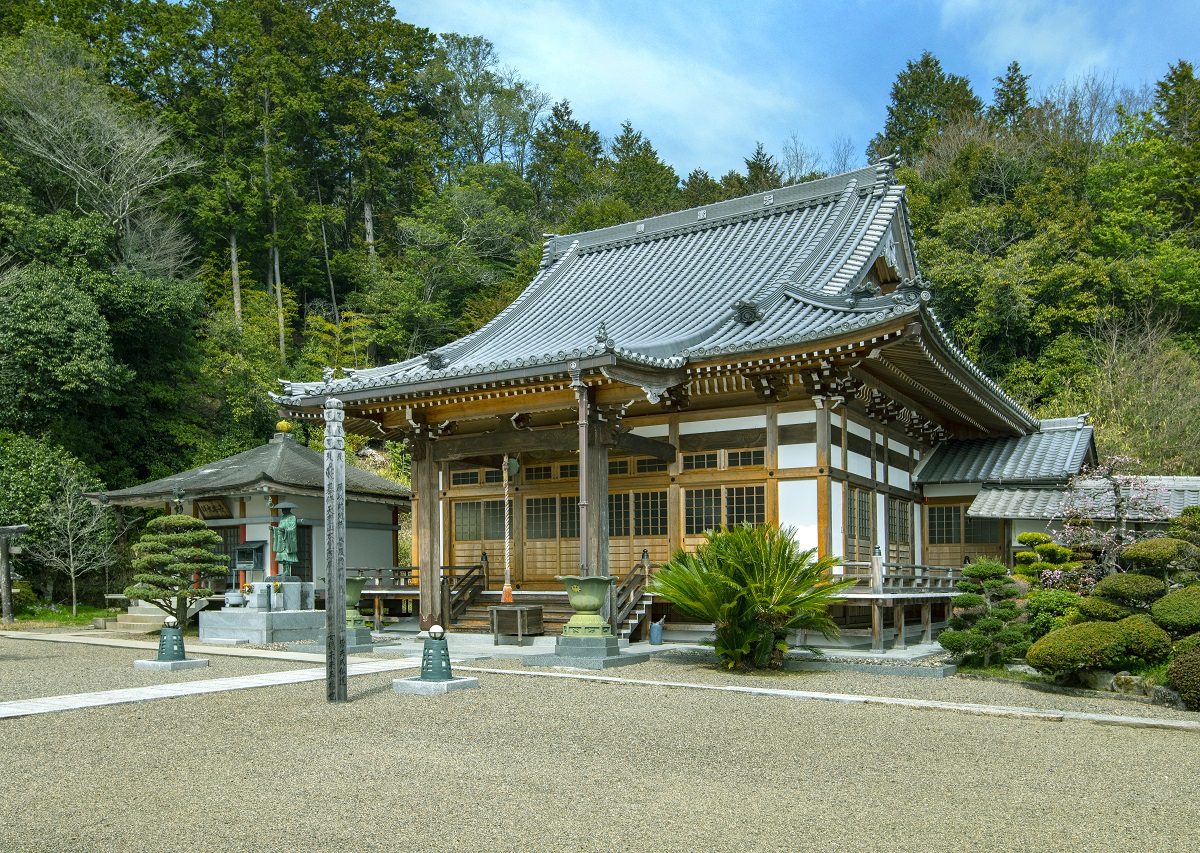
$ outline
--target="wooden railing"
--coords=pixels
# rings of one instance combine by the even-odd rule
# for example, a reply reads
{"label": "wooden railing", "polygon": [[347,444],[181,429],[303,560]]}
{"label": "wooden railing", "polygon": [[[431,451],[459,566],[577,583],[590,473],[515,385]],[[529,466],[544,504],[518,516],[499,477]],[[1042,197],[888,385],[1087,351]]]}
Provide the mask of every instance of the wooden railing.
{"label": "wooden railing", "polygon": [[481,563],[467,567],[442,567],[443,573],[441,583],[442,607],[441,611],[447,624],[453,624],[462,614],[487,587],[488,559],[485,551],[481,556]]}
{"label": "wooden railing", "polygon": [[642,556],[621,581],[610,588],[609,624],[615,634],[619,632],[622,625],[641,601],[650,578],[651,569],[648,549],[643,549]]}
{"label": "wooden railing", "polygon": [[400,567],[348,567],[346,571],[347,577],[365,577],[370,581],[366,588],[399,589],[416,586],[418,577],[418,568],[414,566]]}
{"label": "wooden railing", "polygon": [[[962,576],[961,567],[930,566],[884,562],[879,592],[896,593],[906,591],[930,592],[943,590],[952,591]],[[871,591],[875,584],[871,562],[847,562],[841,564],[841,575],[848,578],[853,577],[857,584],[848,591]]]}

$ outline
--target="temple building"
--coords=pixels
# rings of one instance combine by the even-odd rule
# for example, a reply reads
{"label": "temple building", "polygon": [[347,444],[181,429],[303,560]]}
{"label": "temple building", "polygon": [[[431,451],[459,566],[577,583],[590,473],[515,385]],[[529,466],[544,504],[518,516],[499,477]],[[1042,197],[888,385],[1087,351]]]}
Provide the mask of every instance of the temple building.
{"label": "temple building", "polygon": [[[1043,427],[948,339],[930,306],[932,284],[923,280],[917,264],[903,186],[895,184],[891,162],[883,162],[845,174],[599,230],[546,239],[539,273],[520,296],[484,328],[466,337],[403,362],[285,386],[277,399],[285,417],[319,419],[327,397],[343,402],[348,431],[407,443],[413,455],[414,535],[422,585],[421,621],[437,619],[442,602],[424,592],[445,565],[471,565],[488,552],[491,586],[498,586],[507,560],[514,584],[525,590],[559,588],[555,574],[627,574],[644,552],[652,563],[701,542],[705,531],[725,525],[772,523],[793,527],[801,544],[843,558],[841,571],[864,579],[836,616],[847,628],[869,624],[876,643],[885,629],[902,643],[907,619],[920,619],[923,633],[945,616],[955,572],[964,557],[962,512],[975,499],[970,490],[925,501],[917,475],[940,447],[953,443],[1026,440]],[[955,550],[944,548],[950,516],[943,506],[956,506],[960,519]],[[508,499],[504,499],[504,463],[516,461]]]}

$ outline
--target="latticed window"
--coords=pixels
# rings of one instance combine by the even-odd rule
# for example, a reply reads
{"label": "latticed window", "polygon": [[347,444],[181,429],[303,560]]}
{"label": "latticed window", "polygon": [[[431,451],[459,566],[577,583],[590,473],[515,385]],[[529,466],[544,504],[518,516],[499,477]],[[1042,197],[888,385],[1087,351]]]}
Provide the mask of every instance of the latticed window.
{"label": "latticed window", "polygon": [[637,492],[633,493],[634,523],[634,536],[667,536],[667,491],[656,491],[654,492]]}
{"label": "latticed window", "polygon": [[765,463],[765,451],[761,449],[756,450],[750,450],[730,451],[728,454],[728,463],[729,467],[763,466]]}
{"label": "latticed window", "polygon": [[552,539],[557,537],[557,497],[531,497],[526,499],[526,534],[528,539]]}
{"label": "latticed window", "polygon": [[560,533],[561,538],[578,538],[580,534],[579,501],[579,496],[561,496],[560,501],[559,511]]}
{"label": "latticed window", "polygon": [[1000,538],[999,527],[999,520],[992,518],[983,518],[967,517],[964,526],[964,542],[968,544],[997,544]]}
{"label": "latticed window", "polygon": [[483,518],[483,538],[489,540],[504,539],[504,500],[491,500],[483,502],[482,508]]}
{"label": "latticed window", "polygon": [[718,468],[717,455],[716,451],[710,453],[688,454],[683,455],[682,460],[682,469],[686,471],[688,470],[713,469]]}
{"label": "latticed window", "polygon": [[610,537],[624,537],[629,535],[630,529],[630,497],[628,493],[608,494],[608,524]]}
{"label": "latticed window", "polygon": [[455,471],[451,472],[451,486],[457,486],[475,485],[479,484],[479,473],[476,469],[471,471]]}
{"label": "latticed window", "polygon": [[527,482],[553,479],[553,467],[550,465],[542,465],[540,466],[532,466],[525,469],[525,478]]}
{"label": "latticed window", "polygon": [[765,523],[765,486],[747,486],[745,487],[728,487],[725,491],[725,497],[726,505],[725,509],[726,523],[728,527],[744,524],[759,525]]}
{"label": "latticed window", "polygon": [[668,469],[668,464],[662,460],[650,458],[636,460],[636,472],[640,474],[649,473],[666,472]]}
{"label": "latticed window", "polygon": [[488,484],[503,483],[503,472],[499,469],[486,469],[484,473],[484,482]]}
{"label": "latticed window", "polygon": [[459,501],[454,504],[454,538],[459,541],[476,541],[482,539],[482,503],[478,501]]}
{"label": "latticed window", "polygon": [[684,490],[684,515],[685,533],[690,535],[701,534],[708,530],[719,528],[721,524],[721,488],[716,488]]}
{"label": "latticed window", "polygon": [[865,490],[858,490],[857,503],[858,501],[858,538],[863,541],[869,541],[871,538],[871,513],[870,509],[871,493]]}
{"label": "latticed window", "polygon": [[930,544],[958,544],[962,541],[961,536],[961,506],[929,506],[927,512],[928,540]]}
{"label": "latticed window", "polygon": [[627,475],[629,472],[629,460],[624,459],[618,460],[610,460],[608,464],[609,476],[618,475]]}
{"label": "latticed window", "polygon": [[578,479],[579,475],[579,463],[564,463],[559,466],[559,479]]}
{"label": "latticed window", "polygon": [[888,498],[888,542],[894,544],[909,544],[911,539],[910,506],[908,502],[894,498]]}

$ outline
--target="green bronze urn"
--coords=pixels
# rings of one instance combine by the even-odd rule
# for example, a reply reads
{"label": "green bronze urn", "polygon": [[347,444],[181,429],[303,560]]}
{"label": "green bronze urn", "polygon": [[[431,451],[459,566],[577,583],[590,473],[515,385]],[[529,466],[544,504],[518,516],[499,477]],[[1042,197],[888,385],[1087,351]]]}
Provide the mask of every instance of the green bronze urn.
{"label": "green bronze urn", "polygon": [[359,611],[359,603],[362,590],[368,579],[364,577],[347,577],[346,582],[346,592],[345,596],[346,612],[346,626],[350,628],[365,627],[366,623]]}
{"label": "green bronze urn", "polygon": [[562,632],[564,636],[612,636],[611,628],[600,614],[610,586],[617,580],[610,576],[556,576],[556,580],[563,583],[567,591],[569,603],[576,612],[564,627]]}

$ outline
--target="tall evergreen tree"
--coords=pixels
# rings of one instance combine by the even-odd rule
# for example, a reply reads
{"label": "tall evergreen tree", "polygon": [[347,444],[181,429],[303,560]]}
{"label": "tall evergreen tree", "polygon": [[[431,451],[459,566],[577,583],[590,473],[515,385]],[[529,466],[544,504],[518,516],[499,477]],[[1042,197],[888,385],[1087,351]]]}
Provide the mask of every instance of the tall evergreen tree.
{"label": "tall evergreen tree", "polygon": [[892,154],[898,155],[901,164],[914,164],[927,149],[932,136],[954,118],[964,115],[977,115],[982,107],[981,101],[974,93],[967,78],[945,73],[938,58],[926,50],[917,61],[909,61],[892,86],[884,130],[873,138],[867,149],[867,157],[873,161]]}

